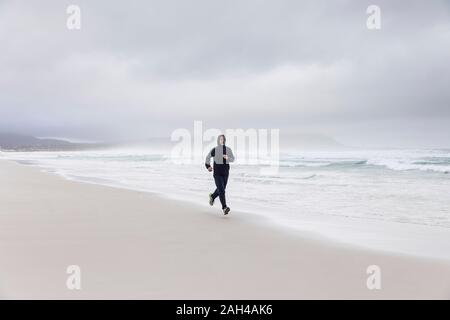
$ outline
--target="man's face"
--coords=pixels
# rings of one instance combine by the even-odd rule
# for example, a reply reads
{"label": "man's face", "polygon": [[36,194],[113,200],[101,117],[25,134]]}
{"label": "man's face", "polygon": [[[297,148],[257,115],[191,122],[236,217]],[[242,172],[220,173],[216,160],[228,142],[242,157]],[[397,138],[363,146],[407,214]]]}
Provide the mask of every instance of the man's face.
{"label": "man's face", "polygon": [[224,145],[224,138],[225,137],[221,136],[219,138],[219,143],[220,145]]}

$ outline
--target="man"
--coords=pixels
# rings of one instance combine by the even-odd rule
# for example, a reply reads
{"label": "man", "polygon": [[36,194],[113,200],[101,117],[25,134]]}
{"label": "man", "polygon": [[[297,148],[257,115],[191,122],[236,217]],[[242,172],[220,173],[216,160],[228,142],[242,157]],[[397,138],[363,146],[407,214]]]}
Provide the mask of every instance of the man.
{"label": "man", "polygon": [[[216,198],[219,197],[222,207],[223,212],[226,216],[230,212],[230,208],[226,205],[225,191],[228,179],[230,166],[229,163],[234,161],[234,156],[232,151],[229,147],[225,146],[226,140],[225,135],[219,135],[217,141],[217,146],[211,150],[208,154],[206,158],[205,165],[209,172],[213,171],[214,180],[215,180],[216,189],[213,194],[209,194],[209,203],[212,207]],[[212,168],[210,164],[212,157],[214,160],[214,164]]]}

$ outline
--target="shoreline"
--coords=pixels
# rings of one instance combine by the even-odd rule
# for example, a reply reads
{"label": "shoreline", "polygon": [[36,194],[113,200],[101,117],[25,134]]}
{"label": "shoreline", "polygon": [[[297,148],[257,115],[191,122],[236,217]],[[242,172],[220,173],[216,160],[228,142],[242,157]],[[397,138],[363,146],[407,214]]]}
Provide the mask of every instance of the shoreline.
{"label": "shoreline", "polygon": [[[264,220],[272,227],[282,227],[286,232],[301,233],[308,233],[313,237],[326,242],[337,242],[345,246],[349,246],[361,249],[400,255],[411,256],[442,261],[450,262],[450,255],[449,228],[443,226],[401,222],[345,216],[337,216],[325,214],[310,214],[303,212],[300,219],[292,222],[272,214],[272,210],[265,209],[261,210],[251,209],[246,205],[242,208],[242,203],[238,204],[237,212],[256,217],[254,221]],[[34,167],[46,173],[53,174],[66,180],[140,192],[151,193],[169,201],[180,201],[205,209],[210,208],[204,201],[200,202],[198,198],[188,197],[185,193],[175,196],[160,191],[143,188],[105,178],[77,176],[42,164],[35,160],[26,160],[10,158],[6,159],[17,163]]]}
{"label": "shoreline", "polygon": [[[266,223],[248,213],[232,212],[230,217],[223,217],[217,208],[209,209],[179,201],[168,200],[154,194],[69,180],[5,159],[0,159],[0,189],[4,196],[0,206],[0,253],[3,264],[0,268],[0,298],[78,299],[82,298],[193,299],[292,299],[327,298],[388,299],[403,298],[450,299],[450,264],[432,259],[376,251],[344,244],[336,244],[307,232],[300,235]],[[66,266],[79,263],[83,276],[83,288],[79,291],[72,291],[65,288]],[[367,266],[380,265],[384,287],[380,290],[367,290]]]}

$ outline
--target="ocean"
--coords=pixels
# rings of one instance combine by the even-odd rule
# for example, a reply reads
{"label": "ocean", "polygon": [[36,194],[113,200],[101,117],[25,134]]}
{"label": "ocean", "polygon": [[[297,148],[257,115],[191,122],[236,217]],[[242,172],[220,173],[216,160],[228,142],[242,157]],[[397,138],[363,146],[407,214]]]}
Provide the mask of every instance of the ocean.
{"label": "ocean", "polygon": [[[280,166],[277,175],[262,175],[258,166],[235,163],[232,167],[227,192],[228,203],[232,211],[253,213],[294,233],[316,234],[338,243],[349,243],[374,249],[438,258],[450,259],[450,150],[367,150],[327,152],[323,151],[307,151],[295,153],[281,153]],[[207,172],[202,162],[191,164],[175,164],[168,155],[141,148],[107,150],[67,152],[3,152],[3,157],[39,167],[43,170],[57,174],[67,179],[156,193],[165,197],[197,203],[208,207],[208,194],[215,189],[211,173]],[[216,213],[221,214],[219,204]]]}

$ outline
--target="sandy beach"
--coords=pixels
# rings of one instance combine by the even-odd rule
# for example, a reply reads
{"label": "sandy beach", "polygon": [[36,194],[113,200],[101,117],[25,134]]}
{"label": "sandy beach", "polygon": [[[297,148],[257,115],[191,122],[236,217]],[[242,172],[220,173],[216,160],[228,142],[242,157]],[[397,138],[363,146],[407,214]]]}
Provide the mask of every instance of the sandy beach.
{"label": "sandy beach", "polygon": [[[57,175],[41,172],[36,168],[4,160],[0,160],[0,298],[5,299],[218,299],[348,299],[401,299],[450,299],[450,264],[443,261],[371,251],[330,242],[312,234],[302,234],[273,225],[266,219],[246,213],[233,212],[230,216],[224,217],[217,208],[206,208],[166,199],[152,194],[65,180]],[[382,286],[381,290],[368,290],[366,268],[375,264],[381,268]],[[78,265],[81,269],[81,290],[69,290],[66,286],[67,275],[66,270],[69,265]]]}

